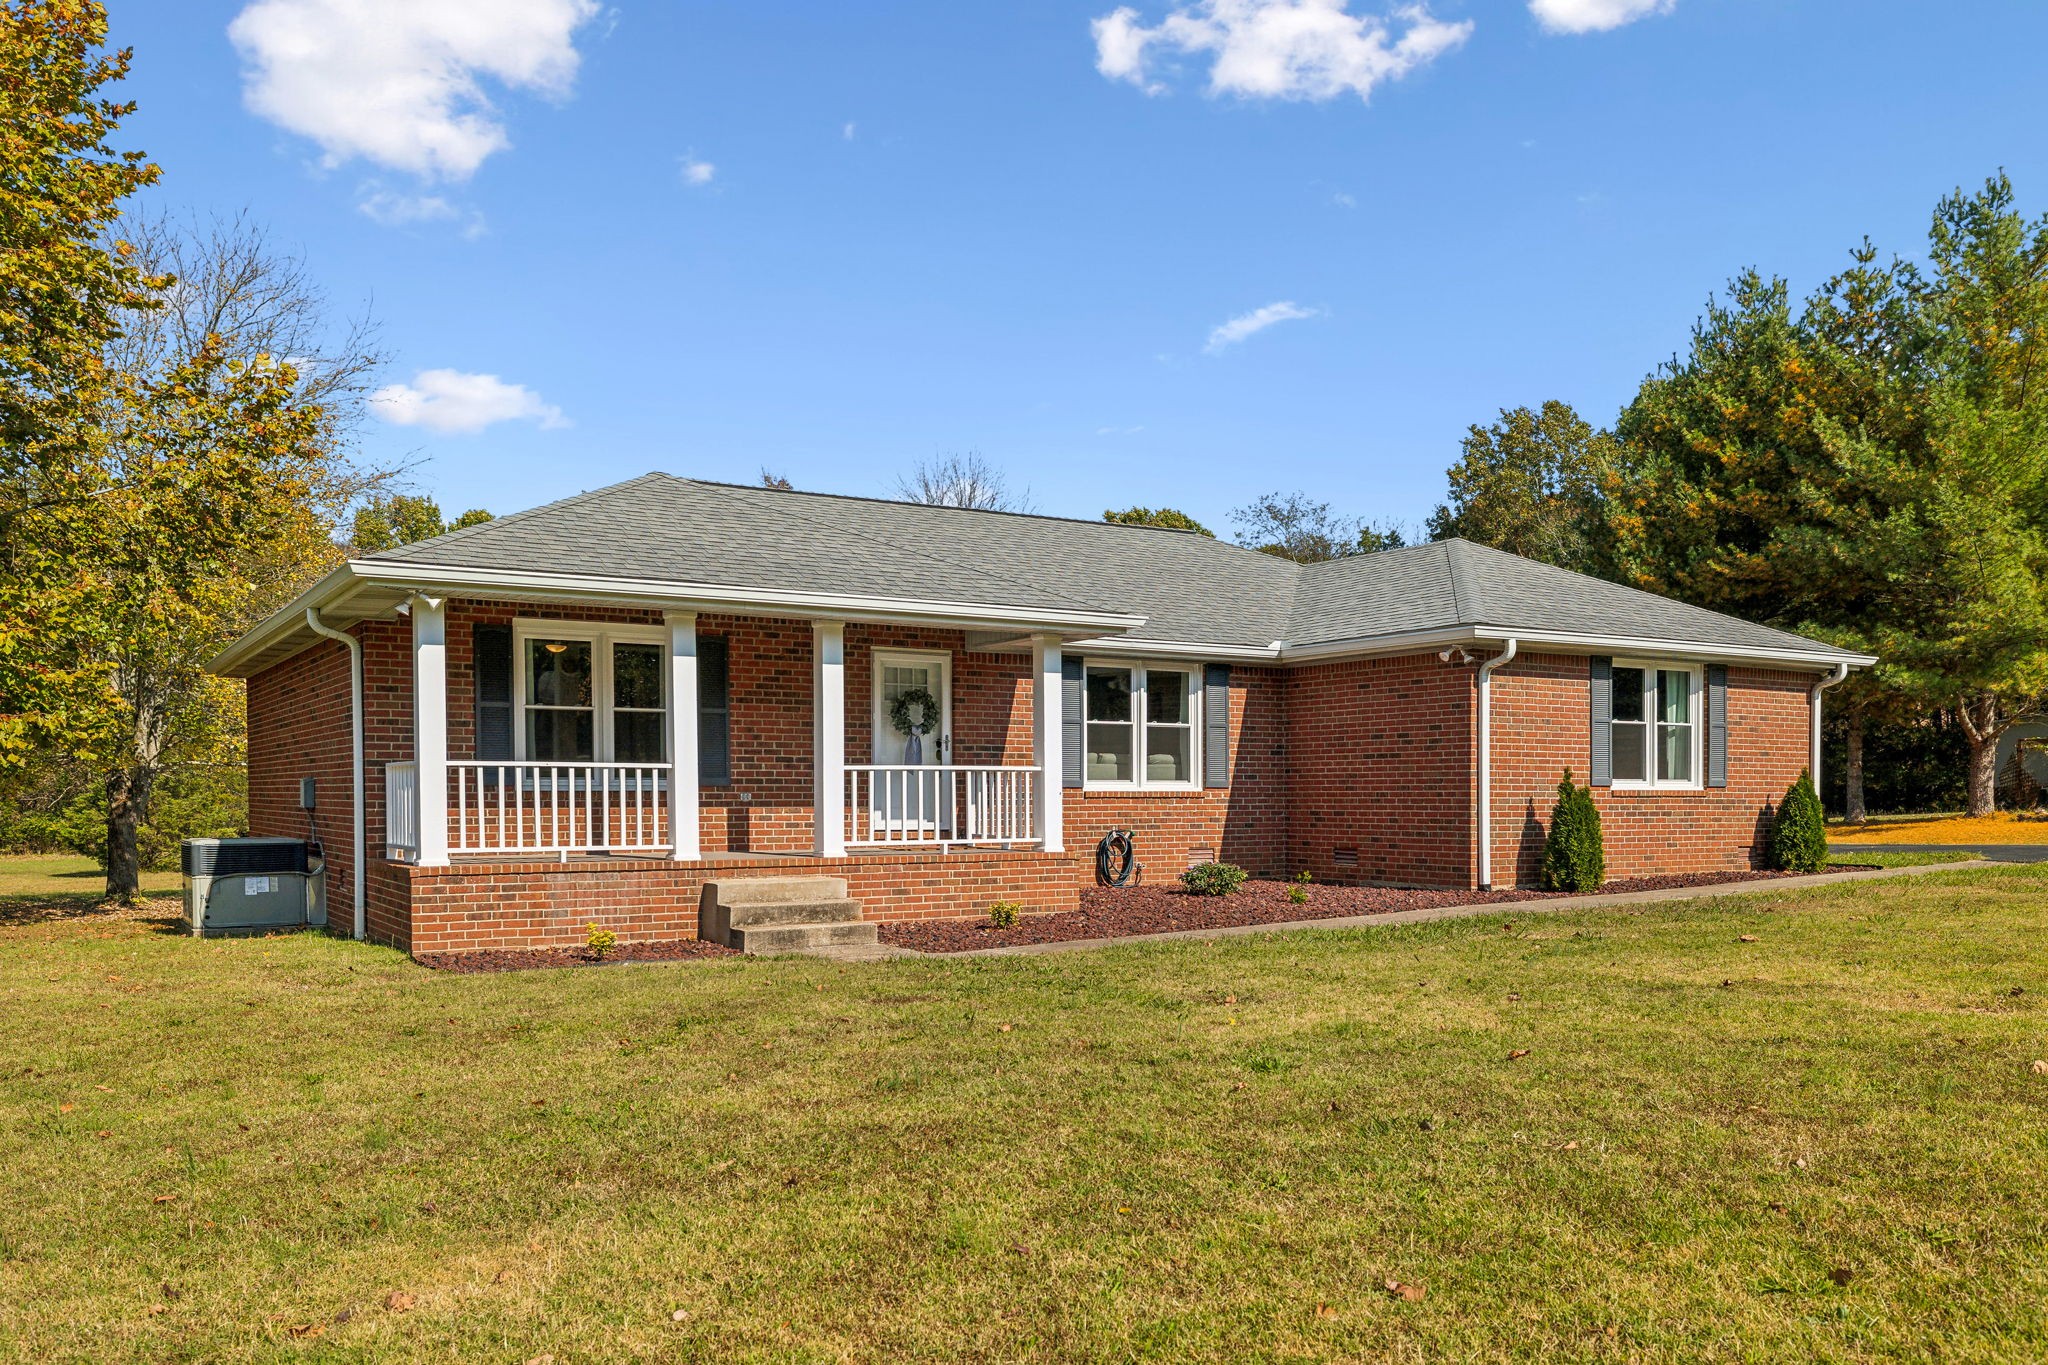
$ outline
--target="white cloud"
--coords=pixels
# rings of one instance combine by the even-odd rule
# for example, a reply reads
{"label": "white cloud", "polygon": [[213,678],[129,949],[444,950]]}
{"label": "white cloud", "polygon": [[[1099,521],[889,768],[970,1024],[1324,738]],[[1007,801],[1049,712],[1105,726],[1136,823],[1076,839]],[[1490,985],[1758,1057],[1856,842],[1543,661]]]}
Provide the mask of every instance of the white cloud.
{"label": "white cloud", "polygon": [[572,40],[576,29],[598,13],[597,0],[250,0],[227,29],[244,62],[244,100],[253,113],[318,143],[331,166],[357,157],[429,179],[462,180],[485,160],[510,142],[482,81],[562,99],[571,90],[579,59]]}
{"label": "white cloud", "polygon": [[1473,23],[1438,21],[1423,4],[1402,4],[1385,17],[1350,13],[1350,0],[1195,0],[1172,9],[1156,26],[1144,26],[1136,9],[1125,5],[1092,22],[1100,73],[1157,95],[1166,88],[1150,74],[1150,61],[1160,51],[1210,56],[1209,93],[1264,98],[1325,100],[1349,92],[1365,99],[1379,82],[1403,76],[1462,44],[1472,31]]}
{"label": "white cloud", "polygon": [[1543,27],[1553,32],[1575,34],[1610,30],[1652,15],[1671,12],[1677,0],[1529,0],[1529,9]]}
{"label": "white cloud", "polygon": [[1307,319],[1319,316],[1319,310],[1301,307],[1289,300],[1269,304],[1231,319],[1211,330],[1204,348],[1206,353],[1215,354],[1260,332],[1285,321]]}
{"label": "white cloud", "polygon": [[842,134],[844,140],[849,142],[855,140],[857,129],[856,123],[849,121],[843,125]]}
{"label": "white cloud", "polygon": [[379,224],[393,226],[454,219],[459,216],[459,210],[444,197],[433,195],[409,195],[382,189],[368,189],[358,207],[359,211]]}
{"label": "white cloud", "polygon": [[686,184],[693,186],[703,186],[711,183],[717,172],[714,163],[696,158],[693,154],[686,154],[682,163],[681,174]]}
{"label": "white cloud", "polygon": [[537,422],[542,428],[558,428],[570,425],[558,407],[545,403],[537,393],[519,384],[506,383],[494,375],[466,373],[450,369],[435,369],[418,372],[410,383],[393,384],[375,391],[368,400],[372,410],[382,420],[401,426],[421,426],[440,434],[473,434],[500,422],[526,420]]}

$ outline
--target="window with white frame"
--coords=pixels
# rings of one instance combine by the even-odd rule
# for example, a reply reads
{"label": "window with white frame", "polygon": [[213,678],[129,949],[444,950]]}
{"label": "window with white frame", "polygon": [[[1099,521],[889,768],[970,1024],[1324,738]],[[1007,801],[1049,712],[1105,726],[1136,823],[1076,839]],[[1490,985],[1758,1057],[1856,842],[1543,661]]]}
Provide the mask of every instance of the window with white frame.
{"label": "window with white frame", "polygon": [[1614,788],[1663,789],[1700,788],[1703,698],[1702,673],[1698,667],[1617,660],[1612,667],[1612,717],[1609,736]]}
{"label": "window with white frame", "polygon": [[1193,787],[1197,782],[1199,753],[1198,740],[1199,672],[1185,667],[1104,662],[1086,665],[1084,695],[1084,787]]}
{"label": "window with white frame", "polygon": [[666,753],[664,650],[657,632],[642,628],[587,627],[578,624],[536,621],[517,623],[516,692],[522,710],[516,732],[521,760],[540,762],[661,763]]}

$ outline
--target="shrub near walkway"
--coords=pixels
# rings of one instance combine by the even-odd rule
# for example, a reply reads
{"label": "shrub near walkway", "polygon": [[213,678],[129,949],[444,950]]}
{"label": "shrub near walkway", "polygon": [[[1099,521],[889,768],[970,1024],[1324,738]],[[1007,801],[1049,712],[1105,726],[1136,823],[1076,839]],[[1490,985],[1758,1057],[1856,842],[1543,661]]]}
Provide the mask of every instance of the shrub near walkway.
{"label": "shrub near walkway", "polygon": [[2028,1068],[2048,1050],[2048,874],[2012,869],[1619,910],[1124,948],[1060,957],[843,963],[738,960],[476,976],[427,972],[388,951],[313,936],[198,942],[133,922],[46,924],[0,931],[0,1116],[12,1148],[0,1172],[0,1358],[48,1360],[1070,1360],[1443,1359],[2014,1361],[2048,1356],[2047,1079]]}

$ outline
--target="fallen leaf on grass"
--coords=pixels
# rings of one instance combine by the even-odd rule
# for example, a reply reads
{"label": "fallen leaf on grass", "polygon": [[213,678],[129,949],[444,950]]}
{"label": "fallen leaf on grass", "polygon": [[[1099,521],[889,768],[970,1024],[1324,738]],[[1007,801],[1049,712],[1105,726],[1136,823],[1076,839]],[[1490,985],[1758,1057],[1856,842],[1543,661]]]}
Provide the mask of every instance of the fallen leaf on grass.
{"label": "fallen leaf on grass", "polygon": [[1518,1060],[1529,1055],[1531,1050],[1526,1048],[1511,1051],[1507,1056],[1507,1060],[1512,1061]]}
{"label": "fallen leaf on grass", "polygon": [[335,1314],[332,1320],[336,1325],[345,1324],[354,1318],[354,1310],[352,1306],[343,1308]]}
{"label": "fallen leaf on grass", "polygon": [[1567,1151],[1573,1151],[1578,1149],[1580,1144],[1576,1140],[1565,1142],[1560,1150]]}
{"label": "fallen leaf on grass", "polygon": [[551,1354],[541,1354],[528,1359],[523,1365],[555,1365],[555,1357]]}
{"label": "fallen leaf on grass", "polygon": [[1325,1303],[1318,1303],[1314,1314],[1319,1319],[1334,1319],[1339,1316],[1337,1310]]}
{"label": "fallen leaf on grass", "polygon": [[508,1269],[500,1269],[493,1277],[492,1284],[502,1284],[507,1282],[511,1277],[511,1271]]}
{"label": "fallen leaf on grass", "polygon": [[1839,1287],[1846,1287],[1854,1280],[1854,1272],[1849,1267],[1835,1267],[1829,1271],[1828,1276],[1829,1281]]}
{"label": "fallen leaf on grass", "polygon": [[153,1304],[146,1310],[146,1314],[150,1316],[158,1315],[168,1311],[167,1306],[161,1303]]}
{"label": "fallen leaf on grass", "polygon": [[292,1325],[288,1329],[288,1336],[300,1339],[319,1337],[325,1333],[325,1325],[310,1323]]}
{"label": "fallen leaf on grass", "polygon": [[59,1113],[67,1113],[72,1111],[75,1107],[74,1103],[64,1102],[58,1106]]}
{"label": "fallen leaf on grass", "polygon": [[1792,1164],[1794,1168],[1802,1170],[1807,1169],[1807,1163],[1804,1158],[1795,1158]]}
{"label": "fallen leaf on grass", "polygon": [[1385,1282],[1385,1289],[1390,1297],[1407,1302],[1420,1302],[1426,1297],[1426,1290],[1422,1285],[1406,1283],[1389,1277]]}
{"label": "fallen leaf on grass", "polygon": [[1739,935],[1738,941],[1744,943],[1754,943],[1759,941],[1759,936],[1751,934]]}
{"label": "fallen leaf on grass", "polygon": [[174,1193],[158,1194],[152,1198],[152,1204],[164,1204],[175,1202],[178,1196]]}
{"label": "fallen leaf on grass", "polygon": [[393,1312],[404,1312],[409,1311],[415,1306],[416,1300],[414,1295],[404,1291],[394,1290],[387,1296],[384,1305],[387,1310]]}
{"label": "fallen leaf on grass", "polygon": [[95,1136],[102,1139],[111,1137],[111,1130],[96,1130]]}
{"label": "fallen leaf on grass", "polygon": [[112,1087],[101,1084],[95,1084],[94,1089],[99,1091],[111,1093]]}
{"label": "fallen leaf on grass", "polygon": [[2048,1060],[2043,1060],[2037,1059],[2032,1062],[2030,1066],[2030,1070],[2033,1074],[2040,1075],[2048,1075]]}
{"label": "fallen leaf on grass", "polygon": [[[690,1312],[685,1309],[678,1308],[671,1313],[670,1318],[672,1322],[680,1323],[688,1320],[691,1316]],[[822,990],[822,986],[818,989]]]}
{"label": "fallen leaf on grass", "polygon": [[998,1026],[998,1032],[1003,1033],[1011,1033],[1014,1027],[1008,1023],[1003,1023]]}

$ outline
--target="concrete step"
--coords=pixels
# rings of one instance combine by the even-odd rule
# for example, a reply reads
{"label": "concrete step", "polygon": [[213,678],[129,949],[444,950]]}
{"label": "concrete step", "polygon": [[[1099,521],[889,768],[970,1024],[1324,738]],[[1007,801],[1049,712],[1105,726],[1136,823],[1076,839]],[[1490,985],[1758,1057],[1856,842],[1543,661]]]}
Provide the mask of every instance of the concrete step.
{"label": "concrete step", "polygon": [[843,922],[824,924],[789,924],[765,926],[737,927],[731,929],[728,945],[748,954],[797,954],[879,946],[876,926],[865,922]]}
{"label": "concrete step", "polygon": [[727,906],[796,901],[836,901],[845,899],[848,892],[846,879],[826,876],[755,876],[713,879],[705,884],[704,893],[707,899],[715,894]]}
{"label": "concrete step", "polygon": [[860,903],[849,899],[832,901],[810,901],[766,902],[726,906],[727,923],[732,927],[761,927],[789,924],[817,924],[859,922],[863,917]]}

